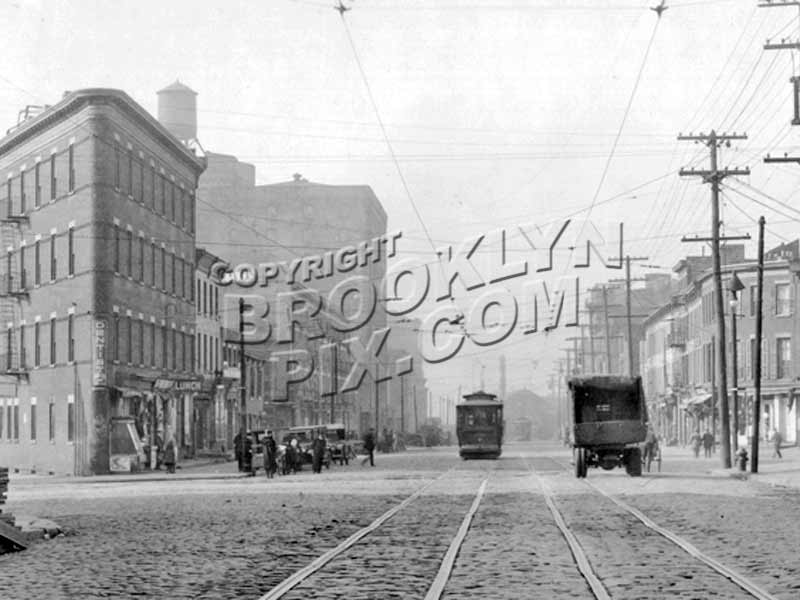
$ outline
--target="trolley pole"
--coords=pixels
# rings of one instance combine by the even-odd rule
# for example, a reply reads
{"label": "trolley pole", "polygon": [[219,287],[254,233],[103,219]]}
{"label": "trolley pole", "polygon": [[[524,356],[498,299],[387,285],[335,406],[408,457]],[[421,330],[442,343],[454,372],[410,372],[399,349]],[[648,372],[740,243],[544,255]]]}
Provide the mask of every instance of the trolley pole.
{"label": "trolley pole", "polygon": [[755,390],[753,408],[753,422],[751,456],[751,473],[758,473],[761,401],[762,334],[763,306],[764,245],[764,236],[765,218],[761,216],[758,222],[759,227],[757,279],[757,290],[755,332],[754,383]]}

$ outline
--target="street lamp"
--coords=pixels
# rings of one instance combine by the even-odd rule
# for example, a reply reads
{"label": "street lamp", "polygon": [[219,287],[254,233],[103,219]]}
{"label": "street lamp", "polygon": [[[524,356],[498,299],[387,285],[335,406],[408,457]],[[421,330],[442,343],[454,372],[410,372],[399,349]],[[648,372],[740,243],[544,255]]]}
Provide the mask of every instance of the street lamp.
{"label": "street lamp", "polygon": [[738,417],[739,410],[738,401],[738,373],[737,338],[737,325],[736,320],[739,303],[738,300],[738,292],[742,291],[745,287],[734,271],[728,286],[733,298],[730,300],[731,314],[732,352],[733,424],[732,451],[736,453],[738,445],[739,420]]}

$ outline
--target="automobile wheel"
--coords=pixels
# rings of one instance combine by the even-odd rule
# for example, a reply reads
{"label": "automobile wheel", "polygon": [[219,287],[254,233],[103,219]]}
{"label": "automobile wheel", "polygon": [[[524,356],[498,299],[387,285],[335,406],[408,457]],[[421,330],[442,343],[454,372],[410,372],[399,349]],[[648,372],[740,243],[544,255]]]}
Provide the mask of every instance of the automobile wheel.
{"label": "automobile wheel", "polygon": [[633,477],[637,477],[642,475],[642,459],[641,450],[638,448],[633,448],[628,451],[626,463],[625,464],[627,474]]}

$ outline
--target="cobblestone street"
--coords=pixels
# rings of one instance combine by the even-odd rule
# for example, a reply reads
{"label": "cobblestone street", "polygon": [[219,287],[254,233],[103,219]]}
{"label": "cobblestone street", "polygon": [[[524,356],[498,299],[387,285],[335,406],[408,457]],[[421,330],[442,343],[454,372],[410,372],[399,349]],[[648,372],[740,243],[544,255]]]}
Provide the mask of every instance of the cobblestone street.
{"label": "cobblestone street", "polygon": [[510,445],[499,461],[461,461],[453,447],[377,456],[377,467],[336,466],[318,476],[307,472],[275,479],[235,477],[232,464],[213,472],[185,470],[173,480],[74,480],[22,477],[11,480],[8,509],[16,515],[31,514],[52,519],[64,528],[67,535],[33,545],[29,550],[0,557],[0,569],[5,575],[0,594],[3,599],[132,597],[163,598],[261,598],[281,582],[421,489],[402,509],[279,597],[290,598],[424,598],[479,488],[486,481],[485,492],[458,553],[444,591],[444,598],[589,598],[593,596],[547,506],[538,479],[551,490],[553,500],[611,598],[749,598],[749,594],[631,516],[590,485],[637,508],[659,524],[778,598],[797,598],[800,587],[795,548],[800,529],[791,516],[800,504],[800,494],[797,489],[771,486],[712,473],[718,461],[684,459],[680,452],[666,453],[662,472],[631,479],[622,471],[591,471],[586,484],[574,478],[565,449],[551,445]]}

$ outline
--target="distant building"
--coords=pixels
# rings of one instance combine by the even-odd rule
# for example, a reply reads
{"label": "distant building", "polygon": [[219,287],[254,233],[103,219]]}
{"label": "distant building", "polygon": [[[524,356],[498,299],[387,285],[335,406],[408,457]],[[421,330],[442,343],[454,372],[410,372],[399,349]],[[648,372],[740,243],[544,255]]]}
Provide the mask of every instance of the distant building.
{"label": "distant building", "polygon": [[[289,182],[267,185],[256,185],[254,167],[231,156],[208,152],[208,168],[201,178],[198,189],[198,235],[232,264],[278,262],[319,255],[372,240],[386,233],[387,215],[371,188],[365,185],[327,185],[310,182],[297,175]],[[364,264],[346,273],[336,272],[329,276],[298,281],[295,285],[288,285],[284,274],[266,287],[257,287],[255,291],[266,296],[271,303],[279,292],[310,288],[326,293],[345,278],[358,275],[367,277],[376,287],[379,304],[371,320],[356,333],[365,345],[373,331],[385,325],[381,282],[385,273],[386,256],[374,254],[365,257]],[[357,392],[334,396],[334,415],[347,416],[349,428],[363,431],[375,422],[375,383],[368,374]],[[289,405],[294,408],[293,424],[309,424],[330,418],[330,399],[320,397],[319,373],[315,373],[310,380],[290,387]],[[254,350],[266,361],[272,351],[284,349],[285,344],[260,344]],[[317,351],[319,344],[299,341],[308,334],[296,329],[297,340],[291,347]],[[379,402],[385,402],[389,389],[389,383],[380,383]],[[253,294],[253,289],[240,289],[232,285],[226,291]],[[352,362],[352,357],[343,356],[340,363]],[[328,339],[337,338],[337,332],[329,332]],[[340,353],[347,353],[342,345]]]}
{"label": "distant building", "polygon": [[65,94],[61,101],[10,131],[0,142],[0,172],[6,178],[0,194],[0,242],[7,256],[0,263],[0,304],[2,331],[0,366],[0,462],[23,469],[82,474],[130,469],[131,458],[144,457],[143,442],[175,440],[179,448],[187,448],[191,424],[190,402],[197,382],[193,376],[194,353],[195,187],[205,163],[122,91],[107,89],[87,89]]}

